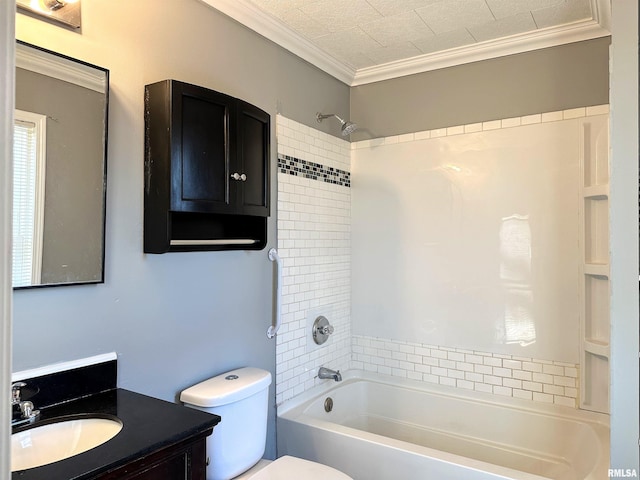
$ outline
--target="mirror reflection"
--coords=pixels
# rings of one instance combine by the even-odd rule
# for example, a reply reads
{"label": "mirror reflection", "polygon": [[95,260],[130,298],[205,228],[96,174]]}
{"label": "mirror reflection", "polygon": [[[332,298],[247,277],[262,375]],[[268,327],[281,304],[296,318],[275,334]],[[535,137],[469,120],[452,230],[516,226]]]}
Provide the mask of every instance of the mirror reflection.
{"label": "mirror reflection", "polygon": [[104,282],[104,243],[108,85],[108,70],[18,41],[16,53],[16,83],[14,139],[13,276],[13,288],[91,283]]}

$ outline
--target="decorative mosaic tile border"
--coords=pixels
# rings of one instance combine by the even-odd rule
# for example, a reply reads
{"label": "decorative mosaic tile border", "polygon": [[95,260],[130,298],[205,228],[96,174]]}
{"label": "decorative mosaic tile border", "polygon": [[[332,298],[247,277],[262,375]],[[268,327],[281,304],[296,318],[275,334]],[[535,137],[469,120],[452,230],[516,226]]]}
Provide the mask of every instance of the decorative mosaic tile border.
{"label": "decorative mosaic tile border", "polygon": [[352,335],[352,368],[472,390],[576,408],[579,388],[579,374],[577,365],[560,362],[540,360],[499,354],[436,346],[371,337]]}
{"label": "decorative mosaic tile border", "polygon": [[327,166],[317,163],[304,160],[291,156],[278,154],[278,168],[281,173],[297,176],[301,176],[308,179],[321,181],[350,188],[350,172]]}

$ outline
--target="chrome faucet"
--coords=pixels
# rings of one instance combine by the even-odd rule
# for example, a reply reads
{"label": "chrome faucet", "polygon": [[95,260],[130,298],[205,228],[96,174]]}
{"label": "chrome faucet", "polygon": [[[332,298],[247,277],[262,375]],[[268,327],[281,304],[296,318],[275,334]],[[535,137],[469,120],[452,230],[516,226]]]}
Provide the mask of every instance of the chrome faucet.
{"label": "chrome faucet", "polygon": [[40,411],[35,409],[33,403],[30,401],[23,401],[21,398],[21,389],[28,385],[24,382],[16,382],[11,385],[11,404],[17,406],[20,412],[20,419],[12,420],[12,426],[25,423],[32,423],[39,417]]}
{"label": "chrome faucet", "polygon": [[320,367],[318,373],[318,378],[321,379],[332,379],[336,381],[337,382],[342,381],[342,377],[339,371],[340,370],[332,370],[324,367]]}

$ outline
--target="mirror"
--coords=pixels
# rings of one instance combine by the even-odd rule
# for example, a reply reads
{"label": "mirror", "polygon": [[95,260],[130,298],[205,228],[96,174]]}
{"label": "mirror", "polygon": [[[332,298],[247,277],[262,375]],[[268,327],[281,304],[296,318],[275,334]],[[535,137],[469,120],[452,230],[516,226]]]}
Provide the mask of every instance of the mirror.
{"label": "mirror", "polygon": [[19,41],[16,50],[16,81],[14,143],[13,273],[13,287],[19,288],[104,282],[104,262],[107,116],[108,112],[108,70]]}

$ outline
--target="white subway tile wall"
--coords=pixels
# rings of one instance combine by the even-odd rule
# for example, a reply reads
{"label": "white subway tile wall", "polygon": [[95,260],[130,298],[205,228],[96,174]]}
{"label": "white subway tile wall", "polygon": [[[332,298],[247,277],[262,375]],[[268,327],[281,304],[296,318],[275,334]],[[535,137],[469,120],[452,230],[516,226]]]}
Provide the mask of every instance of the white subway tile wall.
{"label": "white subway tile wall", "polygon": [[352,335],[352,368],[415,380],[524,399],[573,407],[577,407],[578,385],[578,366],[571,364],[437,346],[363,336]]}
{"label": "white subway tile wall", "polygon": [[[579,387],[578,365],[551,361],[428,345],[371,337],[351,335],[350,326],[350,182],[329,183],[321,177],[304,174],[304,169],[292,174],[278,168],[278,248],[284,261],[283,326],[277,338],[276,359],[276,400],[278,404],[303,392],[318,383],[317,370],[321,365],[336,369],[353,368],[465,389],[577,408]],[[511,128],[532,124],[609,113],[608,104],[590,107],[511,118],[349,143],[278,115],[277,126],[279,163],[299,166],[312,163],[327,169],[341,170],[340,178],[350,171],[350,150],[387,144],[409,142],[496,129]],[[315,315],[326,315],[336,331],[326,346],[315,348],[310,336],[310,323]]]}
{"label": "white subway tile wall", "polygon": [[352,149],[370,148],[377,146],[420,140],[492,130],[512,128],[538,123],[559,121],[605,114],[609,114],[609,104],[604,104],[561,111],[541,113],[518,117],[488,121],[471,124],[454,126],[396,136],[382,137],[350,143]]}
{"label": "white subway tile wall", "polygon": [[[278,250],[283,261],[282,326],[277,337],[276,356],[276,400],[278,404],[301,393],[319,382],[330,381],[316,379],[319,366],[343,370],[350,368],[351,352],[350,309],[350,190],[349,185],[350,143],[277,115],[278,164]],[[316,346],[311,337],[311,324],[318,315],[324,315],[336,330],[323,346]]]}

